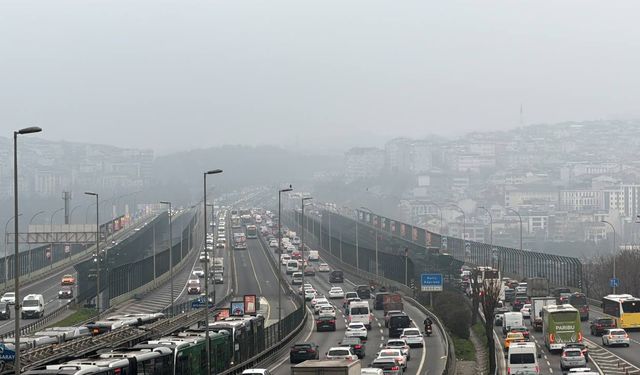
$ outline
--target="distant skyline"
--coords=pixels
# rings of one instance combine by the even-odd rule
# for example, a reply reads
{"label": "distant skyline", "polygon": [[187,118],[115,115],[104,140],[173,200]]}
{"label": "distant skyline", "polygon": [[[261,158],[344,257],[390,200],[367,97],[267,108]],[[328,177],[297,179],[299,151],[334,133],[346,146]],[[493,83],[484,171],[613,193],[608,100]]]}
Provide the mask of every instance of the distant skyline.
{"label": "distant skyline", "polygon": [[606,2],[592,0],[456,1],[429,2],[418,0],[399,2],[368,0],[303,2],[292,0],[212,2],[190,1],[112,0],[98,3],[78,0],[41,1],[4,0],[0,9],[0,136],[10,136],[12,130],[35,124],[44,128],[43,139],[154,149],[157,154],[229,144],[268,144],[310,150],[338,150],[356,146],[378,145],[400,135],[419,139],[431,134],[453,137],[474,131],[508,130],[519,126],[520,106],[524,106],[524,124],[640,117],[636,98],[640,96],[639,57],[640,31],[635,25],[640,3],[634,0]]}

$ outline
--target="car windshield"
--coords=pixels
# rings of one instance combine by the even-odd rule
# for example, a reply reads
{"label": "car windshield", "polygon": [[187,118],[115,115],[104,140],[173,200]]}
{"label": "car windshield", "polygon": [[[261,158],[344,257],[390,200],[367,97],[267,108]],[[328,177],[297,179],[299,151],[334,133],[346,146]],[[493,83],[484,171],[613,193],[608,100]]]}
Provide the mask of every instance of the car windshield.
{"label": "car windshield", "polygon": [[623,330],[611,330],[609,331],[611,335],[624,335],[626,332]]}
{"label": "car windshield", "polygon": [[340,349],[341,350],[330,350],[329,353],[330,356],[343,356],[350,355],[350,353],[348,350],[344,350]]}
{"label": "car windshield", "polygon": [[379,356],[382,357],[392,357],[400,355],[401,354],[397,352],[399,351],[387,350],[382,350],[384,351],[380,351]]}
{"label": "car windshield", "polygon": [[26,300],[23,302],[23,306],[26,307],[34,307],[39,305],[39,301],[37,300]]}
{"label": "car windshield", "polygon": [[405,346],[405,342],[403,341],[388,341],[387,344],[387,346],[394,346],[392,347],[399,346]]}
{"label": "car windshield", "polygon": [[353,315],[358,315],[369,314],[369,309],[366,307],[356,307],[350,309],[350,314]]}
{"label": "car windshield", "polygon": [[11,292],[7,292],[9,293],[5,293],[4,296],[5,297],[15,297],[15,293]]}
{"label": "car windshield", "polygon": [[613,325],[614,321],[613,319],[608,318],[605,318],[597,320],[597,323],[605,325]]}
{"label": "car windshield", "polygon": [[361,323],[350,323],[348,327],[350,329],[360,329],[364,328],[364,325]]}
{"label": "car windshield", "polygon": [[564,354],[569,357],[577,357],[582,355],[581,351],[579,350],[566,350]]}

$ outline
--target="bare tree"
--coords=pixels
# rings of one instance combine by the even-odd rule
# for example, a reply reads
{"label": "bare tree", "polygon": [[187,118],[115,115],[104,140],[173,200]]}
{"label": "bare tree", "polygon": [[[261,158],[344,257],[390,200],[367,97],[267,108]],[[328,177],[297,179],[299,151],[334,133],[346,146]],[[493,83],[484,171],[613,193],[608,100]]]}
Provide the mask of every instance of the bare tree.
{"label": "bare tree", "polygon": [[470,282],[472,302],[472,306],[471,310],[472,314],[471,319],[471,326],[477,324],[480,299],[480,294],[482,290],[482,284],[479,280],[480,272],[478,269],[473,269],[470,276]]}
{"label": "bare tree", "polygon": [[496,351],[495,342],[493,339],[493,325],[495,309],[497,308],[502,286],[502,281],[498,279],[483,280],[482,285],[481,283],[482,288],[478,296],[485,320],[484,325],[486,338],[489,351],[489,373],[495,373],[496,364],[495,355]]}

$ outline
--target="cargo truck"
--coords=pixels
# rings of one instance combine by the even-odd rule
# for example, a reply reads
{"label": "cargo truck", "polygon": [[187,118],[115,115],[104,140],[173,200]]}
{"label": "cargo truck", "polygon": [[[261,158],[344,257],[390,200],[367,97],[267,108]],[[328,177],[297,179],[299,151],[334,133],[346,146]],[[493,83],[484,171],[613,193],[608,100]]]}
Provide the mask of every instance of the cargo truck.
{"label": "cargo truck", "polygon": [[545,297],[549,296],[549,283],[547,279],[542,277],[533,277],[527,279],[527,297],[531,298],[536,297]]}
{"label": "cargo truck", "polygon": [[354,360],[356,361],[340,359],[341,360],[307,360],[301,363],[291,367],[291,374],[294,375],[360,375],[361,371],[361,364],[359,360]]}
{"label": "cargo truck", "polygon": [[531,308],[530,319],[532,326],[535,331],[542,331],[543,320],[541,312],[543,307],[548,305],[552,305],[556,304],[556,299],[553,297],[534,297],[531,301]]}
{"label": "cargo truck", "polygon": [[385,315],[389,310],[398,310],[403,311],[403,307],[402,296],[397,293],[391,293],[383,295],[383,299],[382,304]]}

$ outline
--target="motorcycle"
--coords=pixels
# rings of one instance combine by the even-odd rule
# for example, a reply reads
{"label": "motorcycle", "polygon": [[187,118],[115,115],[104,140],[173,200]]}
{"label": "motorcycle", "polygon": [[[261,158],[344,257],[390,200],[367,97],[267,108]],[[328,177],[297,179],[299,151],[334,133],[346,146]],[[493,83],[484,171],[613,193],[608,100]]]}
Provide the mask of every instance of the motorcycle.
{"label": "motorcycle", "polygon": [[431,325],[427,325],[425,328],[425,335],[427,336],[431,336],[432,332],[432,327]]}

